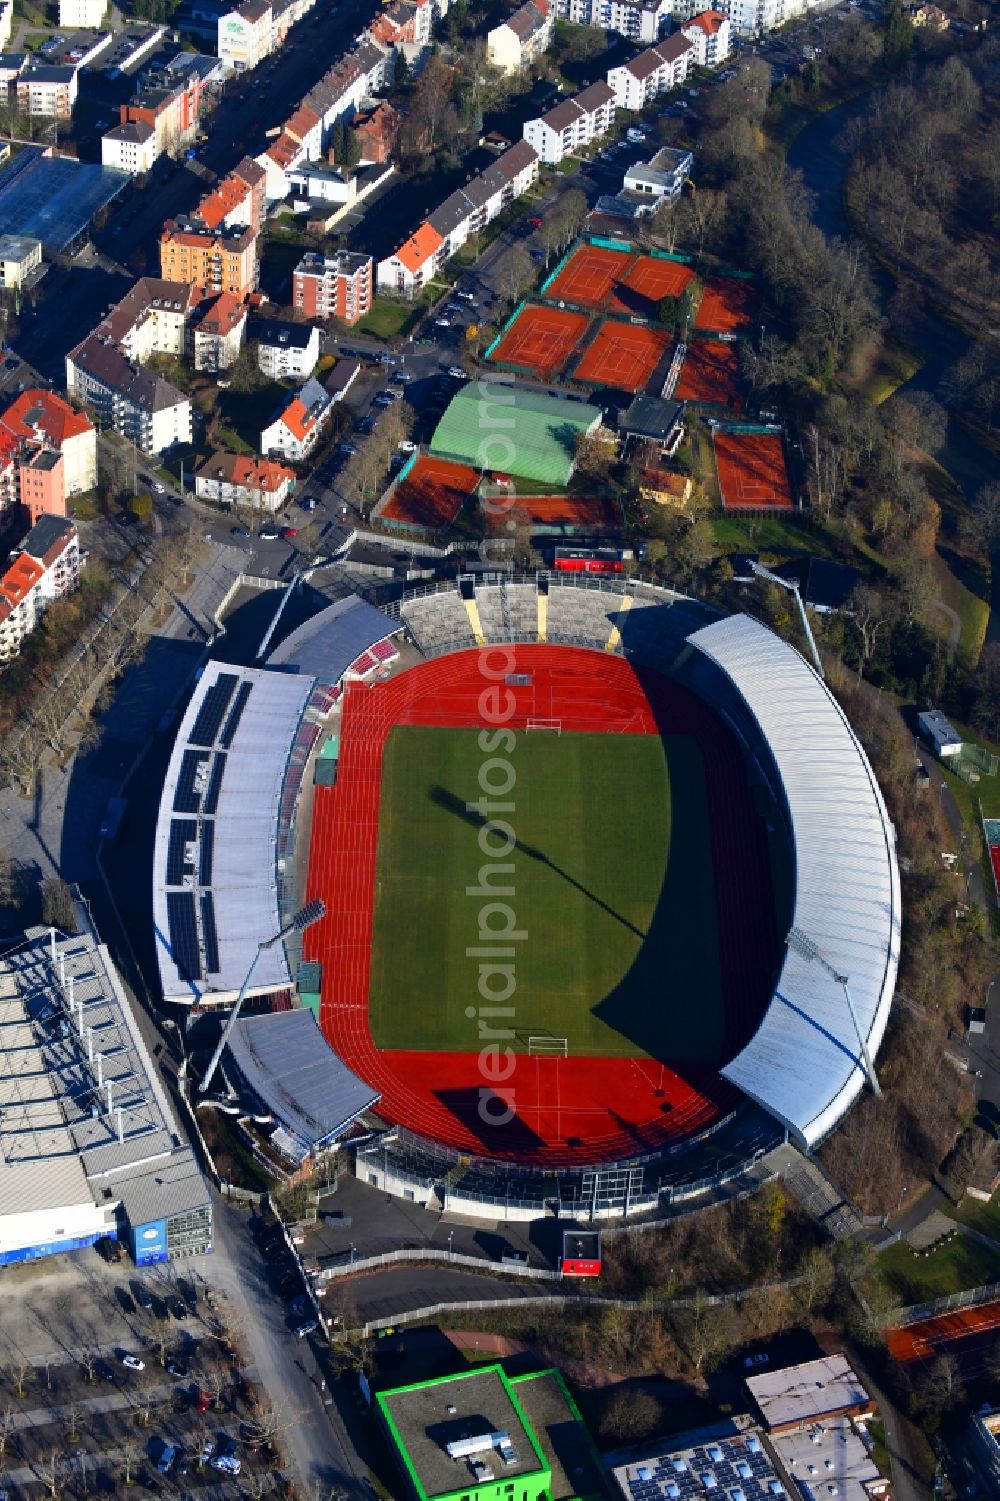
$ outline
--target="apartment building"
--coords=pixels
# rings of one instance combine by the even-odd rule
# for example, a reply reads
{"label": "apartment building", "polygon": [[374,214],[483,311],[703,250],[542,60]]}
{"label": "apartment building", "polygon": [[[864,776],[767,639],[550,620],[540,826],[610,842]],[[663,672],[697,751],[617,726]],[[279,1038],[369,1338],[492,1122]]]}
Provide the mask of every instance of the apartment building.
{"label": "apartment building", "polygon": [[249,327],[248,338],[257,343],[259,368],[269,379],[306,379],[314,370],[320,354],[320,332],[317,326],[304,323],[293,323],[276,320],[257,320]]}
{"label": "apartment building", "polygon": [[0,234],[0,289],[19,291],[34,278],[42,264],[42,244],[38,239],[11,234]]}
{"label": "apartment building", "polygon": [[259,446],[261,454],[267,457],[277,454],[292,463],[302,462],[316,447],[333,405],[333,399],[315,379],[308,379],[298,392],[292,394],[282,408],[262,432]]}
{"label": "apartment building", "polygon": [[136,175],[149,172],[158,158],[157,134],[154,126],[144,121],[129,121],[111,128],[101,138],[101,165]]}
{"label": "apartment building", "polygon": [[16,90],[18,109],[28,116],[70,120],[78,93],[78,74],[75,65],[50,65],[32,62],[17,79]]}
{"label": "apartment building", "polygon": [[681,32],[690,42],[694,50],[694,66],[713,68],[720,66],[731,53],[731,25],[727,16],[720,11],[708,10],[695,15],[681,27]]}
{"label": "apartment building", "polygon": [[18,655],[25,640],[36,627],[52,601],[74,591],[79,581],[80,557],[78,534],[75,525],[63,517],[44,515],[32,528],[0,577],[0,661],[9,661]]}
{"label": "apartment building", "polygon": [[304,318],[324,320],[338,318],[349,326],[356,324],[372,307],[374,258],[365,254],[342,251],[329,258],[314,253],[305,255],[293,272],[293,306]]}
{"label": "apartment building", "polygon": [[[539,153],[528,140],[516,143],[484,172],[448,197],[392,255],[377,264],[377,282],[380,287],[405,297],[414,297],[456,250],[525,192],[538,175]],[[607,85],[595,85],[609,94]]]}
{"label": "apartment building", "polygon": [[266,212],[266,174],[263,167],[247,156],[199,202],[193,216],[201,225],[210,230],[248,228],[259,234]]}
{"label": "apartment building", "polygon": [[130,359],[116,343],[95,333],[90,335],[66,356],[66,380],[68,393],[95,412],[101,425],[110,426],[148,455],[158,455],[179,443],[190,443],[192,436],[190,401],[167,381]]}
{"label": "apartment building", "polygon": [[116,132],[129,125],[150,127],[154,133],[154,144],[150,148],[145,130],[135,137],[145,153],[151,152],[154,161],[161,155],[189,144],[197,134],[204,81],[198,70],[191,70],[181,78],[172,75],[165,82],[141,89],[131,100],[119,107],[119,126],[102,137],[102,162],[108,165],[114,164],[111,160],[105,161],[104,141],[110,140],[108,151],[112,156],[133,138],[127,135],[123,137]]}
{"label": "apartment building", "polygon": [[271,0],[246,0],[243,4],[219,16],[217,27],[217,51],[219,58],[227,72],[249,72],[274,50],[274,19]]}
{"label": "apartment building", "polygon": [[663,94],[683,83],[693,63],[695,50],[691,42],[683,32],[679,31],[660,43],[638,54],[627,62],[608,71],[607,82],[613,92],[616,107],[638,112]]}
{"label": "apartment building", "polygon": [[556,16],[579,24],[596,26],[615,32],[638,42],[651,43],[665,35],[669,28],[672,11],[671,0],[555,0]]}
{"label": "apartment building", "polygon": [[808,7],[807,0],[724,0],[720,7],[729,19],[734,33],[744,37],[758,37],[806,13]]}
{"label": "apartment building", "polygon": [[295,485],[296,477],[293,470],[277,462],[246,456],[238,456],[219,451],[209,456],[195,472],[195,492],[198,498],[215,502],[227,507],[245,507],[274,514],[285,505]]}
{"label": "apartment building", "polygon": [[230,293],[222,292],[202,305],[198,321],[194,324],[192,339],[194,364],[196,369],[212,373],[226,370],[234,363],[243,345],[247,326],[247,310],[245,304]]}
{"label": "apartment building", "polygon": [[550,43],[554,18],[549,0],[526,0],[507,20],[487,32],[487,61],[507,74],[516,73],[544,52]]}
{"label": "apartment building", "polygon": [[207,230],[192,219],[167,220],[160,236],[160,268],[163,279],[201,287],[212,293],[226,291],[242,299],[256,288],[258,279],[257,234],[249,228],[226,230]]}
{"label": "apartment building", "polygon": [[690,151],[664,147],[648,163],[637,163],[627,169],[624,178],[623,186],[625,193],[637,195],[642,201],[637,208],[638,215],[653,212],[662,200],[673,201],[679,196],[685,183],[690,179],[693,168],[693,157]]}
{"label": "apartment building", "polygon": [[558,164],[568,155],[583,148],[607,132],[614,120],[616,104],[614,89],[606,82],[597,81],[579,94],[563,101],[543,116],[527,121],[523,128],[524,139],[533,147],[541,161],[549,165]]}
{"label": "apartment building", "polygon": [[179,281],[145,277],[138,280],[121,301],[112,308],[94,331],[103,339],[118,344],[129,359],[142,363],[156,353],[183,357],[187,348],[187,329],[204,295],[200,289]]}
{"label": "apartment building", "polygon": [[55,477],[62,484],[57,505],[46,505],[44,509],[55,509],[64,515],[66,498],[92,490],[97,484],[97,449],[95,428],[87,417],[53,392],[38,388],[32,388],[22,392],[0,418],[0,436],[14,440],[19,458],[26,459],[38,452],[49,451],[58,454],[62,462],[61,472]]}

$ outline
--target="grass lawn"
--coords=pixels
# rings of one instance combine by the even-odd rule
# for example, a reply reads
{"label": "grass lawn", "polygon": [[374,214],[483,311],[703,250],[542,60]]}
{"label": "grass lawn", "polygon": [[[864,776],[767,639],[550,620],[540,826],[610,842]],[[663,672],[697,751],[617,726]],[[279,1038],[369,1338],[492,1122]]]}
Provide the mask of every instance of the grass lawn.
{"label": "grass lawn", "polygon": [[[522,1050],[530,1033],[568,1038],[570,1055],[717,1060],[721,1051],[724,1023],[704,774],[699,751],[688,737],[519,734],[510,760],[516,771],[510,820],[517,838],[505,871],[501,856],[484,856],[479,844],[481,817],[465,807],[480,796],[477,777],[486,760],[475,730],[397,727],[390,734],[383,763],[370,1001],[372,1035],[378,1047],[467,1052],[474,1035],[466,1008],[477,999],[480,959],[474,955],[481,909],[490,901],[508,901],[526,938],[516,941],[513,996],[499,1003],[515,1008],[510,1025]],[[482,897],[482,872],[514,895]]]}
{"label": "grass lawn", "polygon": [[808,524],[800,524],[778,517],[749,517],[728,514],[713,518],[712,524],[716,542],[727,552],[737,553],[746,551],[797,555],[806,552],[819,556],[828,556],[829,549],[823,536]]}
{"label": "grass lawn", "polygon": [[959,579],[942,556],[938,553],[934,559],[934,568],[942,601],[957,613],[962,623],[957,652],[972,665],[977,664],[985,640],[991,612],[989,602],[976,594]]}
{"label": "grass lawn", "polygon": [[369,312],[356,326],[357,332],[387,340],[404,334],[417,323],[424,310],[424,306],[420,301],[404,302],[376,297]]}
{"label": "grass lawn", "polygon": [[967,1237],[960,1235],[943,1244],[930,1255],[919,1257],[902,1241],[879,1254],[877,1263],[882,1280],[892,1290],[901,1307],[921,1303],[995,1281],[997,1277],[997,1255],[984,1245]]}
{"label": "grass lawn", "polygon": [[990,1201],[986,1202],[967,1196],[961,1205],[956,1207],[948,1203],[942,1206],[947,1214],[959,1222],[989,1236],[1000,1244],[1000,1191]]}

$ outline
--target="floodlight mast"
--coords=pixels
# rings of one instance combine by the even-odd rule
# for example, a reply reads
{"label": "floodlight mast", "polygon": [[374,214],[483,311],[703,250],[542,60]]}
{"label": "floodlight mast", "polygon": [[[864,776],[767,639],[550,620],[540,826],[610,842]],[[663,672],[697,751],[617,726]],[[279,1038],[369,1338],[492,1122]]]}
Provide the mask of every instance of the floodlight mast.
{"label": "floodlight mast", "polygon": [[874,1095],[879,1099],[882,1093],[867,1044],[861,1028],[849,987],[849,976],[838,971],[826,960],[816,943],[798,928],[792,927],[786,940],[787,947],[809,962],[817,962],[837,983],[842,986],[858,1040],[865,1072]]}
{"label": "floodlight mast", "polygon": [[815,668],[821,679],[825,676],[824,671],[813,634],[810,626],[798,583],[781,577],[755,561],[751,561],[749,567],[754,574],[783,588],[794,595]]}
{"label": "floodlight mast", "polygon": [[299,909],[279,932],[259,944],[242,983],[238,996],[198,1090],[201,1095],[207,1092],[238,1017],[257,964],[263,952],[272,947],[294,931],[301,932],[326,915],[326,908],[323,899],[315,899]]}

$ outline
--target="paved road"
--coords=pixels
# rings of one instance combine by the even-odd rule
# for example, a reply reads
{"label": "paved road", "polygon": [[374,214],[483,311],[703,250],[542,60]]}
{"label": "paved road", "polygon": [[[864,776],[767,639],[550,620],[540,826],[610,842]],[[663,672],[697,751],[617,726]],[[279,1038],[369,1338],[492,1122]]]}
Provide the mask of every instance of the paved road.
{"label": "paved road", "polygon": [[310,1339],[296,1340],[289,1331],[286,1310],[270,1290],[266,1266],[250,1233],[250,1216],[217,1197],[215,1203],[215,1252],[211,1258],[199,1258],[199,1271],[215,1286],[223,1290],[244,1325],[247,1343],[259,1376],[277,1410],[290,1422],[285,1441],[303,1486],[342,1487],[349,1497],[372,1501],[366,1471],[336,1406],[327,1402],[319,1384],[325,1377],[316,1357],[323,1352]]}

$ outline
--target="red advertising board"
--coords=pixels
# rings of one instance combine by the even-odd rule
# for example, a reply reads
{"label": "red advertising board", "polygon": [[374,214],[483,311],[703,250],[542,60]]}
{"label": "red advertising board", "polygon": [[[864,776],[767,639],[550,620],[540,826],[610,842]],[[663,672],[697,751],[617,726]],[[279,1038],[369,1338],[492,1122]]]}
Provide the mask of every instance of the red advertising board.
{"label": "red advertising board", "polygon": [[599,1259],[583,1258],[563,1258],[561,1262],[561,1275],[568,1276],[596,1277],[601,1274],[602,1264]]}

